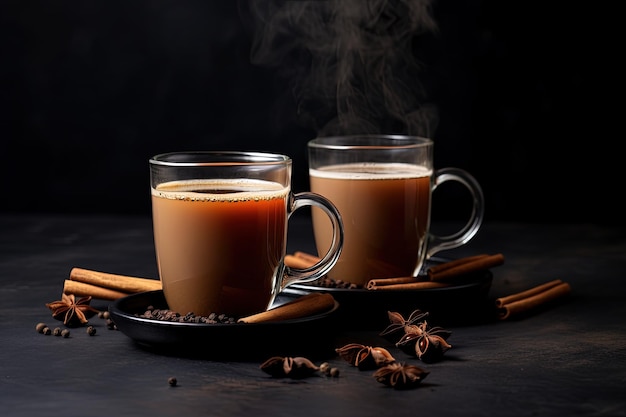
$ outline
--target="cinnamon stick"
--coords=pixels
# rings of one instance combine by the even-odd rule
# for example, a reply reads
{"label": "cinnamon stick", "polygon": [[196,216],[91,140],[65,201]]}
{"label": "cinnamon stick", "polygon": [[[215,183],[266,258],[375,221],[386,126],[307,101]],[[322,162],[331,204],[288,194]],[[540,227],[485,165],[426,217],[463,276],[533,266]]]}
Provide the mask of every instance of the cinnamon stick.
{"label": "cinnamon stick", "polygon": [[550,281],[532,288],[521,292],[499,298],[495,300],[496,307],[502,307],[507,304],[527,298],[541,293],[564,282],[559,279],[555,279],[557,280]]}
{"label": "cinnamon stick", "polygon": [[427,273],[431,281],[445,281],[475,272],[488,269],[492,267],[498,266],[504,263],[504,257],[502,254],[488,255],[482,254],[459,259],[431,267],[428,269]]}
{"label": "cinnamon stick", "polygon": [[305,269],[311,267],[313,264],[306,260],[295,256],[293,255],[287,254],[284,259],[284,261],[285,265],[291,268]]}
{"label": "cinnamon stick", "polygon": [[243,323],[255,323],[279,321],[302,318],[328,311],[334,306],[335,301],[332,295],[328,293],[309,293],[294,300],[269,310],[245,317],[239,319],[238,322]]}
{"label": "cinnamon stick", "polygon": [[480,259],[489,256],[488,254],[479,254],[458,259],[446,262],[436,265],[432,266],[428,268],[428,272],[434,274],[439,273],[448,269],[456,267],[460,265]]}
{"label": "cinnamon stick", "polygon": [[396,291],[409,290],[416,290],[437,288],[441,288],[451,286],[452,284],[444,282],[424,281],[417,281],[417,282],[394,284],[388,285],[384,285],[368,287],[367,290],[378,291],[383,291],[392,290]]}
{"label": "cinnamon stick", "polygon": [[567,283],[557,279],[537,286],[525,291],[496,299],[495,303],[498,313],[498,317],[502,320],[518,315],[529,312],[534,309],[567,295],[571,292],[571,286]]}
{"label": "cinnamon stick", "polygon": [[121,275],[114,274],[96,271],[80,268],[73,268],[70,272],[70,280],[90,284],[94,286],[100,287],[125,293],[134,293],[147,291],[160,290],[162,286],[159,280]]}
{"label": "cinnamon stick", "polygon": [[302,251],[296,251],[293,255],[301,259],[309,261],[312,265],[316,263],[320,262],[321,258],[315,255],[310,254]]}
{"label": "cinnamon stick", "polygon": [[98,286],[77,281],[64,280],[63,294],[73,294],[79,297],[90,296],[97,299],[110,300],[114,300],[129,295],[129,293],[122,292]]}
{"label": "cinnamon stick", "polygon": [[292,254],[287,254],[284,259],[285,265],[294,268],[305,269],[311,267],[317,263],[322,259],[317,256],[300,251],[297,251]]}
{"label": "cinnamon stick", "polygon": [[377,289],[377,287],[392,285],[414,283],[419,281],[419,277],[393,277],[391,278],[385,278],[371,279],[366,285],[366,289]]}

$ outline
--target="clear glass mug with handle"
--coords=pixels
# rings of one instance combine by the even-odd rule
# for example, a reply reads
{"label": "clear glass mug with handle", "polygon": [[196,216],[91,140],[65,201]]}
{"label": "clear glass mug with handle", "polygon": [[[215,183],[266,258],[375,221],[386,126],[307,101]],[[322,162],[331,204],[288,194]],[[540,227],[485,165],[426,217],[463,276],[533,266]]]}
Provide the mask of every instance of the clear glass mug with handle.
{"label": "clear glass mug with handle", "polygon": [[[313,281],[325,275],[336,263],[343,247],[343,226],[338,211],[326,198],[309,192],[294,194],[291,189],[292,159],[285,155],[268,153],[223,151],[201,151],[197,152],[178,152],[156,155],[149,160],[150,170],[153,228],[158,270],[165,298],[170,309],[184,315],[190,312],[206,316],[211,313],[226,314],[238,318],[267,310],[272,304],[277,294],[291,284]],[[289,218],[296,210],[310,206],[320,210],[330,223],[330,245],[321,260],[309,268],[301,269],[286,266],[284,262]]]}
{"label": "clear glass mug with handle", "polygon": [[[478,231],[484,219],[484,198],[481,186],[473,176],[462,169],[451,167],[435,169],[433,165],[434,142],[429,138],[401,135],[354,135],[350,136],[319,137],[308,142],[309,177],[311,191],[326,197],[336,206],[342,216],[344,227],[344,246],[340,258],[328,275],[330,278],[365,286],[370,279],[411,276],[417,276],[426,260],[437,252],[465,245]],[[465,186],[472,196],[472,210],[466,224],[454,234],[442,236],[431,233],[432,194],[439,185],[453,180]],[[315,240],[318,251],[323,254],[331,242],[330,226],[319,210],[312,209],[312,217]]]}

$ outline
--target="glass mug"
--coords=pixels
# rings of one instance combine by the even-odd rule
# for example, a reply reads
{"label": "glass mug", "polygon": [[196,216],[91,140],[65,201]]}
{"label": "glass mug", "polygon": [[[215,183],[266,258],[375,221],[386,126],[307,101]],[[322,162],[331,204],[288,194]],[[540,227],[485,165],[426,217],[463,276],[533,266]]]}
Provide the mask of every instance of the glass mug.
{"label": "glass mug", "polygon": [[[340,258],[328,275],[332,279],[341,280],[364,286],[371,279],[418,275],[425,260],[440,251],[457,247],[466,243],[479,231],[484,215],[484,199],[482,190],[475,178],[465,171],[457,168],[433,169],[433,141],[427,138],[399,135],[355,135],[350,136],[321,137],[311,140],[308,144],[309,177],[311,191],[326,197],[336,206],[342,217],[344,228],[344,245]],[[458,181],[468,189],[473,198],[473,209],[469,219],[462,229],[452,235],[440,236],[430,233],[432,192],[441,184],[448,181]],[[322,218],[321,213],[314,209],[312,213],[313,228],[317,249],[321,252],[330,245],[332,236],[327,220]]]}
{"label": "glass mug", "polygon": [[[159,274],[163,290],[169,309],[184,314],[208,315],[212,313],[223,313],[233,317],[241,317],[267,310],[272,304],[277,294],[292,283],[313,281],[325,275],[337,262],[343,243],[343,227],[339,213],[327,199],[309,192],[293,194],[291,190],[292,160],[286,155],[252,152],[201,151],[167,153],[154,156],[149,160],[154,240]],[[306,269],[290,268],[284,264],[289,218],[294,211],[305,206],[313,206],[325,213],[330,223],[328,250],[321,261]]]}

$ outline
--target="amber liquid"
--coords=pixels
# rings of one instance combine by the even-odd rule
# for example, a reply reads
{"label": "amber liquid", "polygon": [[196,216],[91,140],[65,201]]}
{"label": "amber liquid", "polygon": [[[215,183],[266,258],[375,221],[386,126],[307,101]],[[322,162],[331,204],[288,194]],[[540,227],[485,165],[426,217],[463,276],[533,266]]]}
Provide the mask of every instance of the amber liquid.
{"label": "amber liquid", "polygon": [[[323,195],[333,202],[342,216],[344,227],[344,247],[338,262],[328,275],[332,278],[364,285],[371,279],[378,278],[409,276],[416,274],[424,261],[430,218],[432,171],[420,166],[393,163],[389,164],[351,164],[330,166],[310,171],[311,191]],[[330,223],[320,209],[313,209],[312,213],[314,233],[318,252],[325,253],[332,239]]]}
{"label": "amber liquid", "polygon": [[286,250],[286,207],[289,190],[280,184],[262,181],[245,180],[231,181],[195,180],[165,183],[152,190],[153,227],[158,267],[165,297],[170,309],[183,314],[190,312],[200,315],[207,315],[213,312],[239,317],[266,310],[275,296],[277,275]]}

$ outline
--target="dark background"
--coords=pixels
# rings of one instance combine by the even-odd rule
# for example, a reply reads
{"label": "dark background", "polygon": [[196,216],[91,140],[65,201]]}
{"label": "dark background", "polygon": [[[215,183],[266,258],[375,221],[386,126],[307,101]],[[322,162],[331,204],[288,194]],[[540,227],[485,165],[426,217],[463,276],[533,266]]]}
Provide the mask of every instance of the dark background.
{"label": "dark background", "polygon": [[[306,142],[323,131],[329,112],[310,110],[295,98],[294,72],[306,62],[306,54],[297,50],[252,63],[255,20],[247,11],[247,1],[179,1],[69,2],[4,1],[0,3],[0,147],[1,211],[15,212],[104,213],[149,214],[148,157],[158,153],[179,150],[224,149],[269,150],[288,154],[294,158],[294,191],[307,190]],[[486,220],[542,222],[622,222],[620,152],[623,133],[613,129],[621,99],[610,76],[619,53],[610,49],[612,11],[570,2],[434,0],[431,11],[439,30],[416,35],[412,49],[421,66],[412,76],[422,88],[419,99],[438,110],[437,124],[424,133],[435,139],[435,167],[456,166],[471,171],[483,186],[487,205]],[[457,213],[463,192],[450,187],[435,200],[435,219],[455,220],[466,215]],[[387,133],[402,133],[403,125],[381,123],[378,129]],[[289,32],[275,42],[288,44],[295,36]]]}

